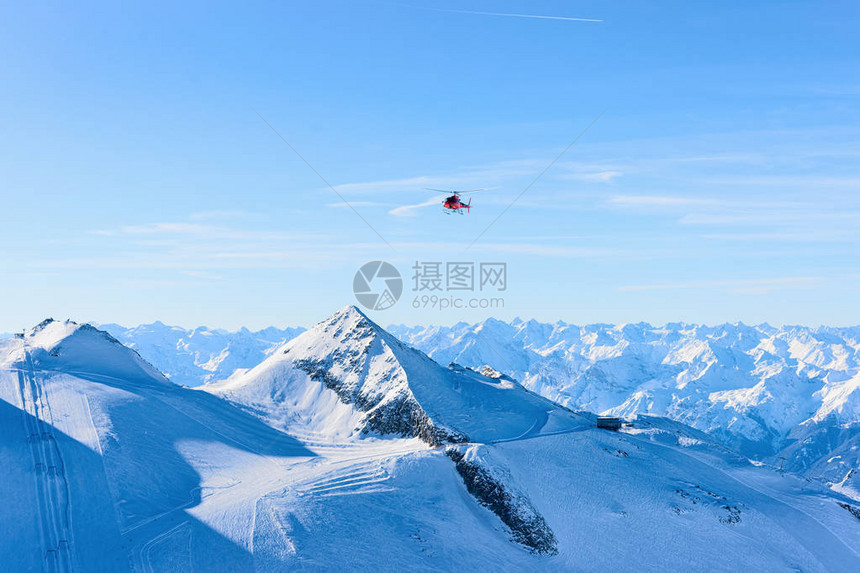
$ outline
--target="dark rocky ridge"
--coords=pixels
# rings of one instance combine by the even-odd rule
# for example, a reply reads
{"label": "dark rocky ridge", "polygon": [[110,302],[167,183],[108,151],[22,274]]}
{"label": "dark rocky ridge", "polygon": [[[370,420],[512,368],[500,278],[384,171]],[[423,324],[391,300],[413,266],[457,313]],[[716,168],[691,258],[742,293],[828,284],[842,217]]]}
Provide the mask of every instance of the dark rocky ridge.
{"label": "dark rocky ridge", "polygon": [[405,393],[392,400],[383,402],[379,396],[363,394],[355,388],[349,388],[347,384],[330,374],[333,357],[326,360],[299,359],[294,362],[294,366],[306,372],[313,380],[321,382],[328,388],[335,392],[344,403],[351,404],[361,411],[367,413],[363,433],[372,431],[382,434],[393,434],[401,436],[417,437],[434,446],[455,443],[464,443],[469,441],[467,436],[459,432],[437,426],[430,418],[413,397]]}
{"label": "dark rocky ridge", "polygon": [[445,453],[452,459],[470,494],[499,517],[510,530],[513,540],[529,548],[537,554],[554,555],[558,553],[556,537],[543,518],[537,511],[527,497],[513,493],[507,488],[479,463],[467,460],[464,454],[456,447],[447,447]]}
{"label": "dark rocky ridge", "polygon": [[[335,364],[342,371],[350,371],[366,375],[368,366],[366,359],[374,345],[383,344],[389,347],[417,352],[391,336],[354,307],[349,307],[317,326],[338,342],[339,346],[323,358],[295,358],[292,365],[304,371],[314,380],[322,383],[336,394],[345,403],[353,405],[360,411],[367,413],[363,432],[374,432],[419,438],[434,446],[446,444],[469,442],[469,437],[463,433],[441,426],[431,419],[412,394],[408,387],[404,388],[393,398],[382,393],[374,387],[344,380],[333,374]],[[376,381],[378,385],[390,382],[390,376]],[[357,319],[350,325],[350,318]]]}
{"label": "dark rocky ridge", "polygon": [[837,502],[839,506],[848,511],[855,517],[860,521],[860,507],[856,507],[849,504],[841,502]]}

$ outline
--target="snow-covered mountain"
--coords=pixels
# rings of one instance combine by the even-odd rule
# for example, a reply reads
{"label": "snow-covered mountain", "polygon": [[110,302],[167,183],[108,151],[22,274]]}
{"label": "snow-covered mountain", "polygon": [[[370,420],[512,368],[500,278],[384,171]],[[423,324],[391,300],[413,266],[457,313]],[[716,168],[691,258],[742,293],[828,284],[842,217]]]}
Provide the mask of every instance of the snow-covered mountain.
{"label": "snow-covered mountain", "polygon": [[525,387],[566,406],[628,417],[645,412],[669,417],[703,431],[746,456],[858,489],[857,469],[860,462],[860,327],[842,328],[771,327],[766,325],[726,324],[714,327],[676,323],[658,327],[643,324],[575,326],[561,322],[553,324],[517,320],[507,323],[492,319],[473,325],[461,323],[451,327],[388,327],[393,334],[440,362],[453,361],[476,369],[487,364],[521,381]]}
{"label": "snow-covered mountain", "polygon": [[[318,390],[321,382],[338,404],[346,404],[358,418],[339,428],[325,427],[318,429],[327,436],[336,430],[341,435],[372,432],[384,434],[393,433],[418,437],[432,445],[475,441],[486,442],[526,435],[540,418],[543,426],[561,429],[581,425],[581,420],[565,409],[529,391],[506,377],[491,378],[455,365],[442,367],[424,354],[407,346],[379,327],[354,307],[347,307],[287,344],[255,368],[204,388],[267,414],[268,419],[285,427],[291,425],[280,414],[317,416],[321,413],[319,397],[303,401],[309,389]],[[286,377],[292,384],[283,384]]]}
{"label": "snow-covered mountain", "polygon": [[673,570],[850,571],[860,565],[860,503],[812,482],[751,465],[703,433],[664,418],[646,417],[618,433],[594,428],[594,415],[570,411],[487,369],[484,375],[453,364],[446,368],[394,338],[350,306],[280,348],[254,368],[198,390],[175,385],[106,332],[68,322],[45,322],[21,337],[0,341],[0,487],[5,494],[0,509],[0,554],[7,570],[151,571],[424,570]]}
{"label": "snow-covered mountain", "polygon": [[95,325],[110,334],[127,346],[136,350],[175,383],[191,387],[226,378],[239,369],[246,369],[257,365],[273,351],[305,330],[301,327],[280,329],[272,327],[257,331],[250,331],[246,327],[234,332],[200,327],[191,330],[156,322],[129,328],[114,324]]}

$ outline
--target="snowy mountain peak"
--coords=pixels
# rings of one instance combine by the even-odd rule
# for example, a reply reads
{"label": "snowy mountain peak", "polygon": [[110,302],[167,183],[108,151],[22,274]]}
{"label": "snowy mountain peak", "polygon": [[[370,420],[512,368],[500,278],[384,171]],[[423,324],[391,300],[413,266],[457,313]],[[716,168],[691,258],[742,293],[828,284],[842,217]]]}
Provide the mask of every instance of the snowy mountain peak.
{"label": "snowy mountain peak", "polygon": [[380,333],[385,331],[381,327],[368,318],[363,312],[353,305],[347,305],[314,326],[311,330],[333,333],[338,336],[337,332],[347,332],[352,329],[361,329],[370,328]]}
{"label": "snowy mountain peak", "polygon": [[12,345],[7,356],[11,363],[32,363],[35,368],[48,371],[71,372],[99,377],[118,378],[129,380],[167,383],[166,378],[135,351],[126,347],[108,333],[88,324],[79,324],[70,320],[60,321],[49,318],[24,333],[23,337],[13,339],[6,344]]}
{"label": "snowy mountain peak", "polygon": [[363,335],[384,338],[387,344],[400,347],[402,343],[373,321],[354,305],[347,305],[314,326],[307,332],[316,334],[305,338],[313,338],[317,340],[321,338],[330,338],[340,341],[355,339],[355,335],[359,333]]}
{"label": "snowy mountain peak", "polygon": [[58,356],[58,349],[71,338],[80,339],[89,339],[91,344],[100,344],[105,342],[116,346],[119,342],[107,333],[87,324],[79,324],[70,320],[60,321],[48,318],[24,333],[23,339],[27,347],[33,350],[48,352]]}
{"label": "snowy mountain peak", "polygon": [[405,346],[355,307],[350,305],[341,309],[283,346],[277,354],[289,355],[292,360],[321,361],[332,363],[339,362],[334,358],[339,358],[346,354],[352,355],[354,359],[371,352],[387,354],[402,350]]}
{"label": "snowy mountain peak", "polygon": [[343,316],[356,317],[360,317],[369,320],[365,313],[359,309],[356,305],[350,304],[343,307],[331,315],[328,320]]}
{"label": "snowy mountain peak", "polygon": [[[255,369],[206,388],[258,409],[291,419],[281,421],[286,425],[300,423],[340,435],[368,433],[416,436],[431,444],[453,443],[511,438],[532,431],[537,432],[551,420],[561,428],[578,424],[567,411],[528,391],[508,377],[489,377],[460,366],[443,367],[424,354],[402,343],[351,305],[342,309],[291,341]],[[282,407],[284,403],[299,404],[299,409]],[[319,403],[327,404],[321,409],[328,413],[321,417]],[[315,395],[314,404],[306,399]]]}
{"label": "snowy mountain peak", "polygon": [[52,318],[47,318],[29,330],[25,332],[24,337],[32,345],[46,349],[50,349],[57,345],[60,341],[75,332],[79,326],[78,324],[69,320],[63,321],[58,321]]}

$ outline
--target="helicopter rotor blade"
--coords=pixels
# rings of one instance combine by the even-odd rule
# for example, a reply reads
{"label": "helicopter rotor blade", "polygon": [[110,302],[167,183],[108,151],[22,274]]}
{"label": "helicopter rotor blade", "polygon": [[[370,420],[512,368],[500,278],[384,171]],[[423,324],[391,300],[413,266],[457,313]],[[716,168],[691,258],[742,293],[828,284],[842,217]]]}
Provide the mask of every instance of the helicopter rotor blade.
{"label": "helicopter rotor blade", "polygon": [[488,189],[484,189],[458,190],[454,190],[452,189],[446,190],[430,188],[424,188],[427,190],[444,193],[461,195],[460,194],[474,193],[481,191],[485,191]]}

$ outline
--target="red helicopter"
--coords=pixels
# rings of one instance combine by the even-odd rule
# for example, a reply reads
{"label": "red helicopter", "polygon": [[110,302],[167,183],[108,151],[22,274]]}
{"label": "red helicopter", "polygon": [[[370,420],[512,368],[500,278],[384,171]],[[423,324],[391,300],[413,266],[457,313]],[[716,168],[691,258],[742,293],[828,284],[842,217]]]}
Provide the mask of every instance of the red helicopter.
{"label": "red helicopter", "polygon": [[425,188],[427,190],[449,194],[443,202],[443,213],[447,214],[456,213],[464,214],[466,212],[470,212],[471,204],[471,197],[467,203],[462,202],[460,196],[463,194],[469,194],[485,190],[483,189],[477,189],[460,191]]}

